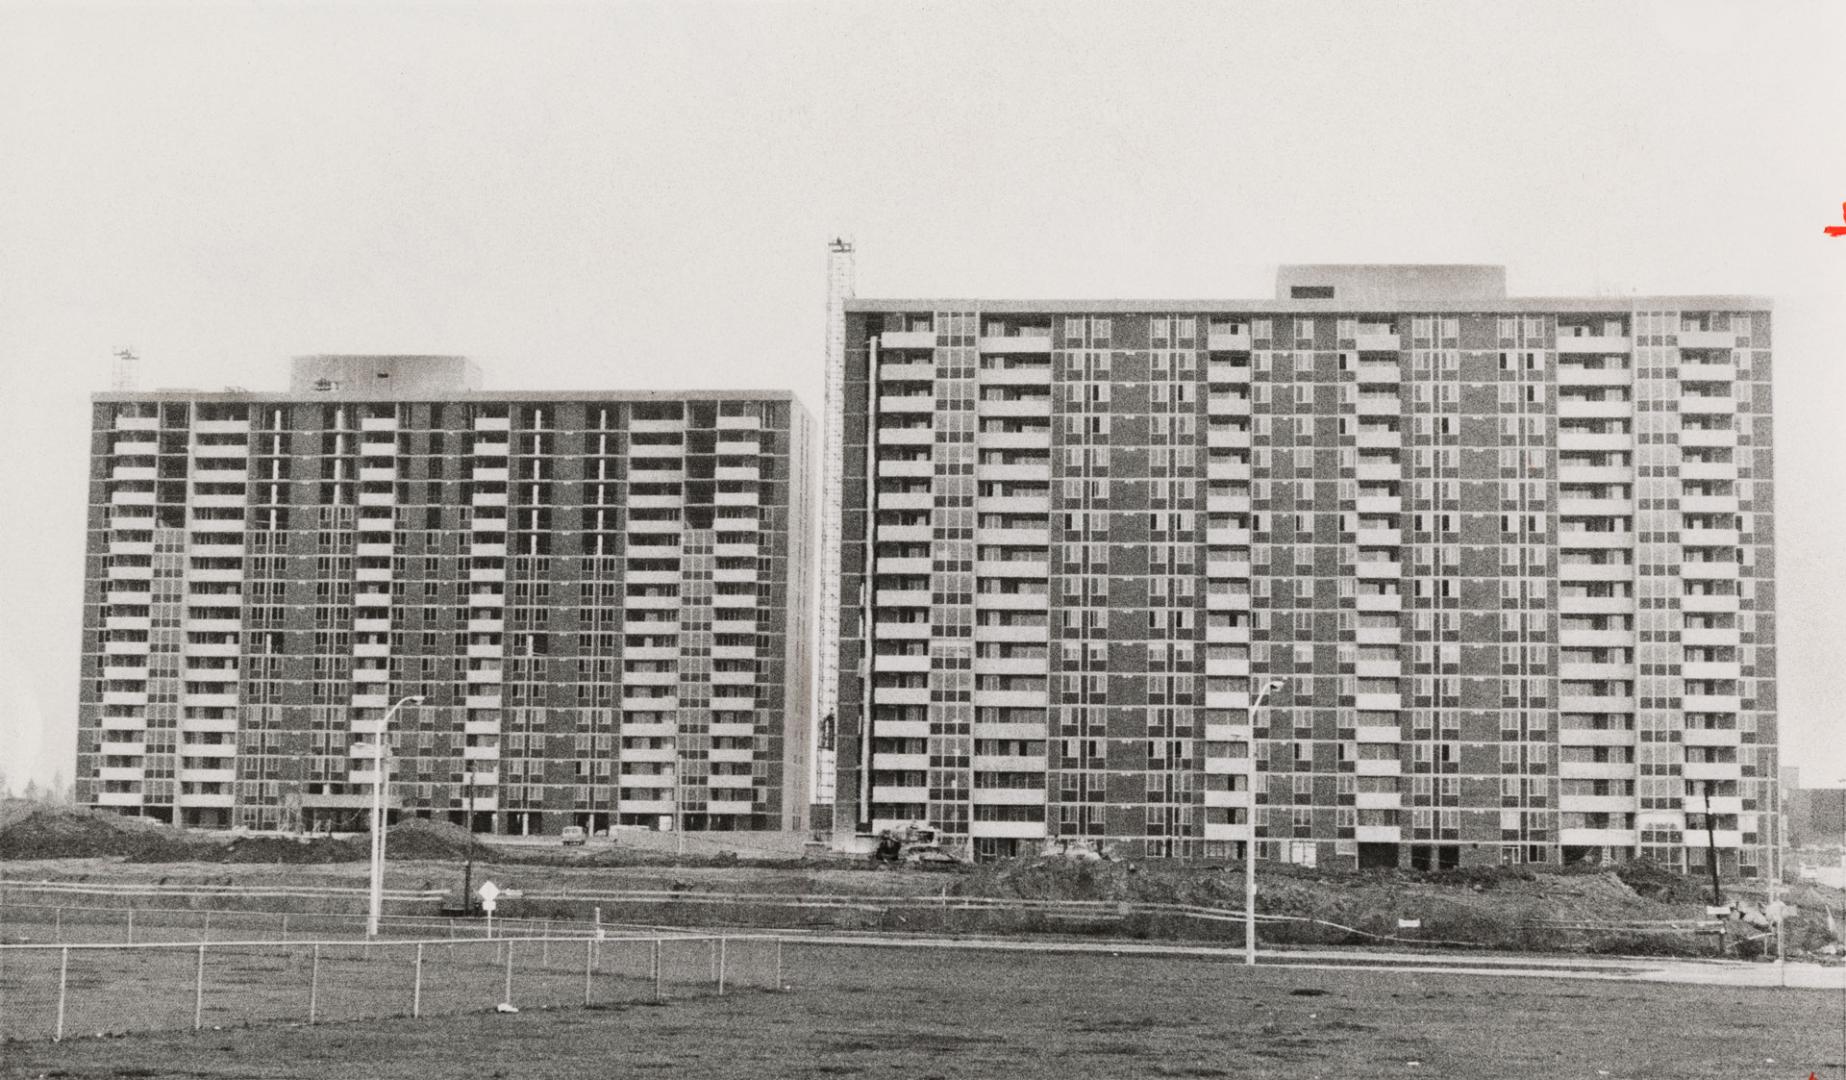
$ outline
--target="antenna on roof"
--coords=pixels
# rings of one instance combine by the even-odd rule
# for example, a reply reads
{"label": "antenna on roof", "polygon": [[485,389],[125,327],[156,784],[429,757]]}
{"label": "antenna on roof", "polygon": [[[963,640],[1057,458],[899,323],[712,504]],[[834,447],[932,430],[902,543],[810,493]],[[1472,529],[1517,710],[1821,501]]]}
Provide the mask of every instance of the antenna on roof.
{"label": "antenna on roof", "polygon": [[110,385],[112,391],[119,393],[134,393],[138,388],[138,357],[131,346],[117,350],[113,355]]}

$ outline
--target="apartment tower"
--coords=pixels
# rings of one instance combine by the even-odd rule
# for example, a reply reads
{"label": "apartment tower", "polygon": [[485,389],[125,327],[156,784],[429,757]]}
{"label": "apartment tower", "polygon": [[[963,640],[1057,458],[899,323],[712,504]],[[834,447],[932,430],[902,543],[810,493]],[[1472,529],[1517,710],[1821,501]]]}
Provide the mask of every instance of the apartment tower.
{"label": "apartment tower", "polygon": [[412,696],[386,731],[392,814],[463,822],[479,832],[555,834],[565,825],[731,830],[804,828],[810,796],[810,420],[787,392],[482,392],[474,365],[455,357],[334,356],[297,359],[289,393],[108,393],[95,396],[77,783],[82,804],[199,827],[360,828],[376,777],[381,722],[394,704]]}
{"label": "apartment tower", "polygon": [[[1651,859],[1690,870],[1714,847],[1725,873],[1763,874],[1774,837],[1776,734],[1770,304],[1752,297],[1509,298],[1502,268],[1478,266],[1288,266],[1271,301],[843,301],[842,510],[838,664],[837,829],[868,833],[920,819],[984,858],[1070,841],[1148,856],[1239,856],[1254,837],[1261,856],[1314,865],[1426,867]],[[1254,711],[1255,691],[1280,683]]]}

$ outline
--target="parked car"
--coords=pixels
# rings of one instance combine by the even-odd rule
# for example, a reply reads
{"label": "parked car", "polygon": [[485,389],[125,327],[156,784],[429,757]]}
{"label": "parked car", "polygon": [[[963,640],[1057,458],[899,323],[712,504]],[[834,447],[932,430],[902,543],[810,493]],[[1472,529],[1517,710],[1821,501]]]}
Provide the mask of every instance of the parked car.
{"label": "parked car", "polygon": [[585,845],[587,840],[586,830],[581,826],[572,825],[563,828],[561,834],[561,845],[566,846],[578,846]]}

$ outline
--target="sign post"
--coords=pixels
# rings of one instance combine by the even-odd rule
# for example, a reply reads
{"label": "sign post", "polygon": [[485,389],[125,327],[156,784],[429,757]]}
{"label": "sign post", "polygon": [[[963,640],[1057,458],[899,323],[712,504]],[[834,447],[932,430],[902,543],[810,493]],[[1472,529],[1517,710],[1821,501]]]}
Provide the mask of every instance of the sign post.
{"label": "sign post", "polygon": [[496,884],[490,880],[483,883],[477,891],[482,903],[482,909],[486,915],[487,936],[490,940],[493,936],[493,914],[497,906],[497,899],[501,892]]}

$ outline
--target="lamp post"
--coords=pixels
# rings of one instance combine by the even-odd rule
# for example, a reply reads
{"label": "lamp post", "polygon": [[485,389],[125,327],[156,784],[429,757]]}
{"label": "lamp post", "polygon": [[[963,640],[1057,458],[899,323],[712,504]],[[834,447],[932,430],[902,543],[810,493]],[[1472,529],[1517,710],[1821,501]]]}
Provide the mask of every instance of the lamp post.
{"label": "lamp post", "polygon": [[385,771],[387,766],[386,735],[392,717],[406,704],[421,704],[425,699],[421,696],[409,696],[399,700],[386,711],[380,722],[375,741],[375,772],[372,818],[370,896],[367,937],[378,936],[382,907],[382,891],[385,848],[383,798],[386,780]]}
{"label": "lamp post", "polygon": [[1256,723],[1257,712],[1270,694],[1283,688],[1285,684],[1282,680],[1272,680],[1267,682],[1247,710],[1250,733],[1249,747],[1251,763],[1247,801],[1246,818],[1249,832],[1245,850],[1245,942],[1246,964],[1253,967],[1256,962],[1256,924],[1255,911],[1256,877],[1255,873],[1257,846],[1255,788],[1259,759],[1257,754]]}

